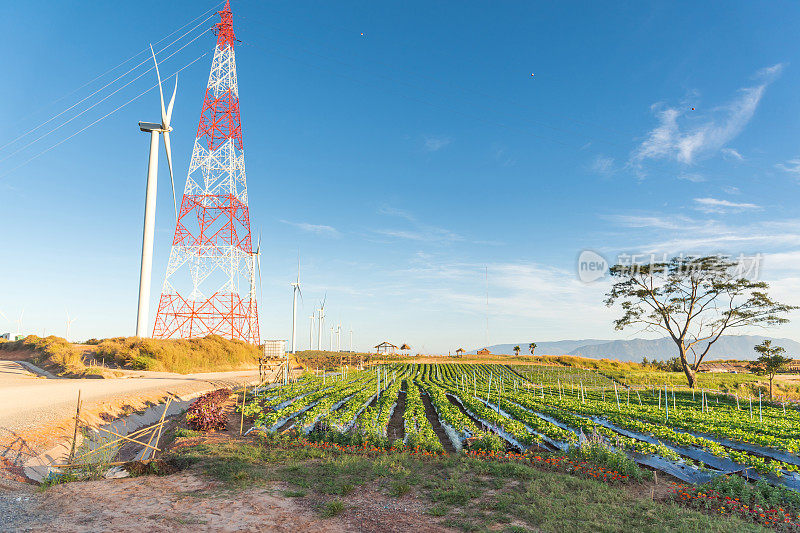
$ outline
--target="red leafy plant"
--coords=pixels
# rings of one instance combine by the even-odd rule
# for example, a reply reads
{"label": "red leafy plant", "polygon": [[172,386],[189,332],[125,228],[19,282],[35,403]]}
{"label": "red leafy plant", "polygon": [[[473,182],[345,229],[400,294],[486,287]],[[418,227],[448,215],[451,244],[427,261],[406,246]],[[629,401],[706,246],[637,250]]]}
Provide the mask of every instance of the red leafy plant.
{"label": "red leafy plant", "polygon": [[201,396],[191,404],[186,413],[186,418],[188,426],[194,430],[201,431],[226,430],[228,415],[223,406],[231,394],[231,389],[223,388],[212,391]]}

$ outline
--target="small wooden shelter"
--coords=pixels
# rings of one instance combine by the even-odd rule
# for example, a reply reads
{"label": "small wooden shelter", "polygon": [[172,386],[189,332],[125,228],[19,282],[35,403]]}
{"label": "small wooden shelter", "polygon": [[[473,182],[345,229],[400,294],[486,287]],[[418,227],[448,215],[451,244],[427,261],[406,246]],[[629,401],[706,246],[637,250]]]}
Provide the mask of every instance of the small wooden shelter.
{"label": "small wooden shelter", "polygon": [[403,352],[407,352],[411,350],[411,348],[407,343],[403,343],[400,348],[401,351]]}
{"label": "small wooden shelter", "polygon": [[465,352],[466,351],[462,348],[459,348],[455,351],[456,357],[462,357]]}
{"label": "small wooden shelter", "polygon": [[491,353],[488,348],[484,348],[482,349],[477,351],[477,355],[491,355]]}
{"label": "small wooden shelter", "polygon": [[397,346],[392,344],[387,341],[385,341],[375,346],[376,352],[378,354],[392,354],[396,353]]}

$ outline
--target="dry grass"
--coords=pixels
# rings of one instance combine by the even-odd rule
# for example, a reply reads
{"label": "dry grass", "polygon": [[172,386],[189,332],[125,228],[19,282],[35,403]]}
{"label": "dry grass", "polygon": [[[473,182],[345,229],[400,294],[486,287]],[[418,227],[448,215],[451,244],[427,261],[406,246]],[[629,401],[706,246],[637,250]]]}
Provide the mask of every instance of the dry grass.
{"label": "dry grass", "polygon": [[118,365],[129,369],[183,373],[190,373],[204,371],[226,371],[255,367],[260,353],[260,348],[238,340],[228,340],[216,335],[211,335],[204,338],[188,340],[174,339],[156,339],[132,337],[119,337],[102,340],[96,348],[95,357],[107,361],[111,360]]}
{"label": "dry grass", "polygon": [[83,374],[87,368],[82,360],[81,351],[64,339],[56,336],[50,336],[43,338],[34,335],[30,335],[19,341],[11,341],[0,343],[0,351],[29,351],[33,354],[32,362],[47,369],[54,370],[61,374]]}

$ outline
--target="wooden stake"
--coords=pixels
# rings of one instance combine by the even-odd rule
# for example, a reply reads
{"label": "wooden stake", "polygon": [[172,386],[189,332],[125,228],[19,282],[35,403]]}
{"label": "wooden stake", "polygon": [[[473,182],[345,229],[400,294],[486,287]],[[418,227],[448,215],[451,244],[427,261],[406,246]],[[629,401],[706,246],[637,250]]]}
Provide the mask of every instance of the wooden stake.
{"label": "wooden stake", "polygon": [[74,430],[72,444],[68,462],[71,463],[73,462],[76,449],[76,444],[79,422],[80,413],[81,409],[81,391],[79,388],[77,403]]}

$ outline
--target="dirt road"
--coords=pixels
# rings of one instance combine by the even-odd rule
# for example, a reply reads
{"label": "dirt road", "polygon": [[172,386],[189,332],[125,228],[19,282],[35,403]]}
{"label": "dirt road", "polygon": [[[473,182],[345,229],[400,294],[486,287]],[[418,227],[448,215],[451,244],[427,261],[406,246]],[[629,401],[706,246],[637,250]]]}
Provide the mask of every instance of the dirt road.
{"label": "dirt road", "polygon": [[15,361],[0,361],[0,478],[24,479],[21,467],[33,461],[39,465],[37,458],[49,456],[48,452],[60,446],[72,436],[78,391],[80,391],[82,402],[81,421],[85,424],[100,424],[161,402],[170,394],[183,398],[189,398],[219,387],[233,388],[258,381],[258,370],[204,373],[184,375],[168,373],[142,372],[128,372],[126,378],[108,379],[51,379],[37,376]]}
{"label": "dirt road", "polygon": [[0,361],[0,427],[17,432],[58,423],[73,416],[79,389],[85,406],[89,411],[94,407],[122,402],[132,398],[160,396],[168,393],[183,395],[225,386],[230,387],[258,380],[258,370],[204,373],[183,375],[179,374],[144,372],[139,373],[140,377],[131,377],[123,379],[47,379],[34,376],[14,361]]}

